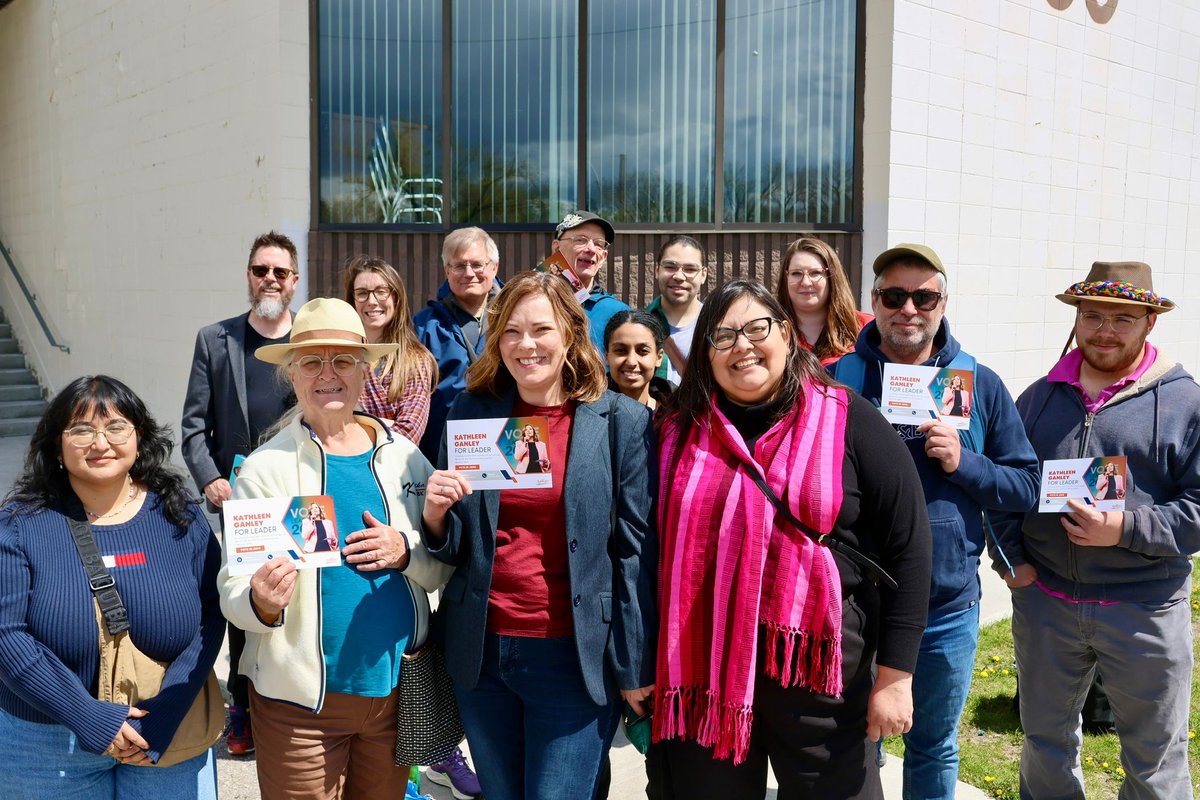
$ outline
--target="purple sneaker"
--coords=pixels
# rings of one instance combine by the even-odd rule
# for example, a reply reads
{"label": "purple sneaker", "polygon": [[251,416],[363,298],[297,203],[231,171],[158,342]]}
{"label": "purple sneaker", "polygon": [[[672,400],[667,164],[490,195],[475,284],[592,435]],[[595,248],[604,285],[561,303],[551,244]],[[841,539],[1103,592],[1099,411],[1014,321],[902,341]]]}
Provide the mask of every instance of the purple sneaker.
{"label": "purple sneaker", "polygon": [[460,748],[456,749],[444,762],[427,767],[425,774],[428,779],[437,784],[451,788],[453,796],[459,800],[475,800],[482,797],[482,790],[478,778],[467,763],[466,759]]}

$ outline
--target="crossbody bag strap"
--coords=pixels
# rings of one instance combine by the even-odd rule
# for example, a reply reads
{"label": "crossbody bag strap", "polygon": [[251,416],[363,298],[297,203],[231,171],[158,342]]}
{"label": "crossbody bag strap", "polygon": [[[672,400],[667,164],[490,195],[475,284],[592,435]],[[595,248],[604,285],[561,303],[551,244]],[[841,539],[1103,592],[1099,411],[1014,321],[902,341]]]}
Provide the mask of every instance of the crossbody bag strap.
{"label": "crossbody bag strap", "polygon": [[74,510],[67,515],[72,539],[80,557],[86,573],[89,586],[99,606],[109,633],[114,636],[128,630],[130,626],[127,611],[115,586],[115,582],[105,566],[90,524]]}
{"label": "crossbody bag strap", "polygon": [[783,518],[792,525],[819,544],[827,546],[832,550],[842,554],[894,590],[899,588],[897,581],[878,563],[848,543],[843,541],[832,534],[820,534],[796,518],[769,486],[757,471],[751,471],[751,475],[759,488]]}

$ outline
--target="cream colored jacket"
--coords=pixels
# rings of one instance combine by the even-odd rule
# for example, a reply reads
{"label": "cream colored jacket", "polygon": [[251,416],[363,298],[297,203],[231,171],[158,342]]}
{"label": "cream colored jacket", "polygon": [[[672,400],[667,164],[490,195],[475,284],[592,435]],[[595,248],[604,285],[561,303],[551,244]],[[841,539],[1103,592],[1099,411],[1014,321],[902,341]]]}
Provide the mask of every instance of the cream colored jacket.
{"label": "cream colored jacket", "polygon": [[[289,604],[275,625],[265,624],[251,605],[250,576],[231,576],[224,562],[218,577],[222,611],[232,624],[246,631],[246,645],[238,671],[249,678],[260,695],[302,706],[319,714],[326,694],[321,624],[320,569],[300,570]],[[416,621],[413,643],[419,646],[427,637],[430,605],[428,595],[442,586],[454,569],[430,556],[421,541],[421,522],[426,482],[433,469],[414,444],[389,430],[374,417],[356,411],[356,421],[374,432],[376,444],[370,464],[385,500],[389,525],[404,533],[412,549],[408,566],[404,569]],[[247,457],[234,484],[233,499],[325,494],[325,461],[323,449],[311,429],[298,418]]]}

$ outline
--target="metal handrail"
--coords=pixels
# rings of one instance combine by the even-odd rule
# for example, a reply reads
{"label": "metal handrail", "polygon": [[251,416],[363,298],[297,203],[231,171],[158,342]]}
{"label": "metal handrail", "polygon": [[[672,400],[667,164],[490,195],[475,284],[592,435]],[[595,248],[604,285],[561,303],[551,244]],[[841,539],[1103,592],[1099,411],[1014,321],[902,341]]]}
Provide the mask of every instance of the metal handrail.
{"label": "metal handrail", "polygon": [[51,331],[37,303],[37,298],[35,294],[31,293],[25,281],[16,266],[7,248],[0,239],[0,250],[20,288],[29,304],[34,315],[39,323],[51,346],[55,347],[65,353],[70,353],[69,346],[59,343]]}

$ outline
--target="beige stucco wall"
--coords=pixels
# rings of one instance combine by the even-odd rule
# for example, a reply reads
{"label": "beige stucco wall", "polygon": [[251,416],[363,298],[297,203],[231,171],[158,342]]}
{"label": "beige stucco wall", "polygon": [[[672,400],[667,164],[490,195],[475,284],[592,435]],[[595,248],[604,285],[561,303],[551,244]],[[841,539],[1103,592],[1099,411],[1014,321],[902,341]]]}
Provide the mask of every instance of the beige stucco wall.
{"label": "beige stucco wall", "polygon": [[274,227],[291,235],[303,250],[309,218],[309,59],[307,3],[291,0],[179,3],[16,0],[0,12],[0,216],[0,231],[57,335],[71,347],[68,355],[50,347],[5,265],[0,265],[0,301],[42,382],[53,392],[78,374],[104,372],[121,377],[143,396],[157,417],[177,428],[197,328],[246,309],[245,269],[248,245],[258,233]]}

